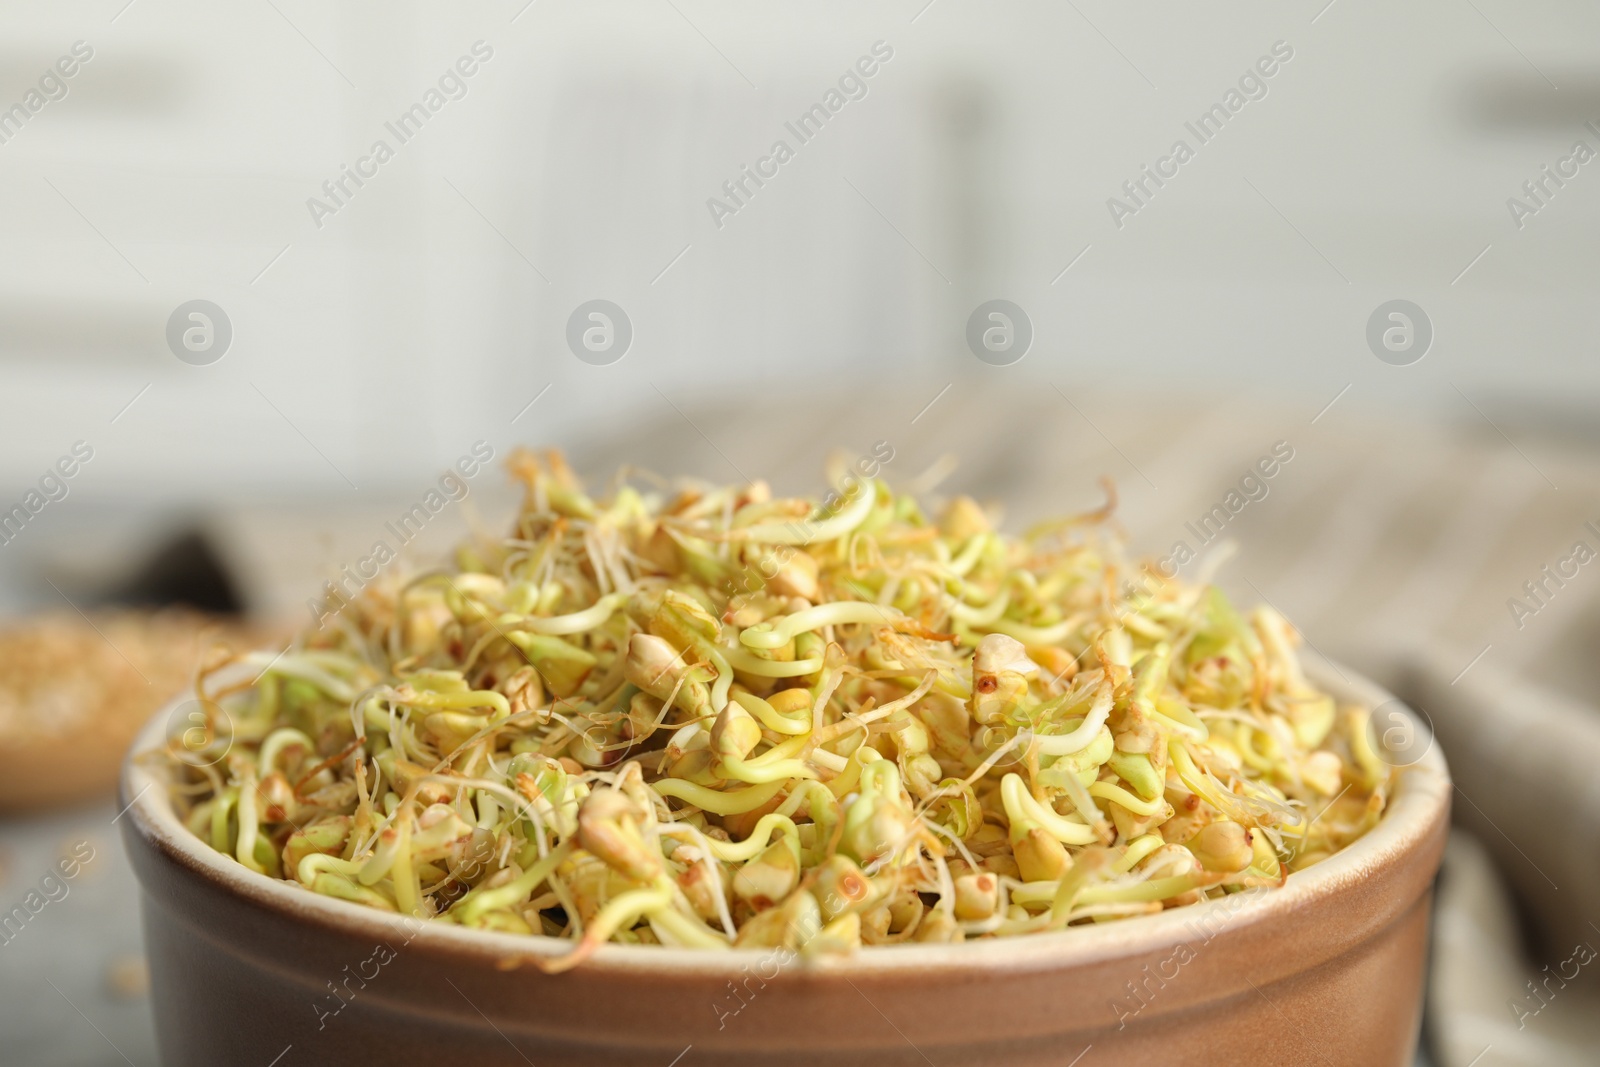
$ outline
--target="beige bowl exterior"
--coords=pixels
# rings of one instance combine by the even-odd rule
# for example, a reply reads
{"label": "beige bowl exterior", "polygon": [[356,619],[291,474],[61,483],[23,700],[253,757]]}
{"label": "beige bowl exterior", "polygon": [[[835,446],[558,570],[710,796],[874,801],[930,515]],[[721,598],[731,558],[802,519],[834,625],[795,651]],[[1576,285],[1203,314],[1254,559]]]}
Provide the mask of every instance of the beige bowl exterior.
{"label": "beige bowl exterior", "polygon": [[[388,1067],[597,1065],[770,1067],[824,1063],[852,1067],[1019,1065],[1151,1067],[1252,1064],[1410,1067],[1417,1036],[1432,885],[1447,832],[1450,785],[1443,757],[1435,748],[1405,771],[1385,820],[1354,846],[1272,889],[1060,933],[956,945],[872,947],[845,959],[809,964],[759,949],[717,953],[610,944],[573,972],[546,976],[529,961],[566,950],[566,942],[419,923],[315,894],[248,871],[193,837],[177,820],[157,777],[130,756],[123,773],[124,840],[144,889],[143,915],[159,1041],[167,1067],[382,1064]],[[1329,692],[1376,706],[1393,699],[1372,685],[1314,672]],[[136,741],[134,753],[161,744],[160,715]]]}

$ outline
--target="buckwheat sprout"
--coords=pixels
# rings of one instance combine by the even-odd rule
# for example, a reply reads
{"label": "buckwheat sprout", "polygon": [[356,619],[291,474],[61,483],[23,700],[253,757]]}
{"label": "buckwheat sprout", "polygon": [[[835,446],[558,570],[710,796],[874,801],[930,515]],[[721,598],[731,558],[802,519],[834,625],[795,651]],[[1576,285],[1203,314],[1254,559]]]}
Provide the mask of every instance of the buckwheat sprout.
{"label": "buckwheat sprout", "polygon": [[811,734],[811,725],[808,717],[803,721],[798,721],[782,714],[772,707],[770,703],[749,692],[733,693],[733,699],[749,712],[765,727],[777,733],[789,735]]}
{"label": "buckwheat sprout", "polygon": [[316,745],[304,732],[292,727],[281,727],[270,733],[262,742],[256,758],[258,773],[265,775],[270,774],[274,771],[278,756],[287,746],[298,745],[308,752],[316,751]]}
{"label": "buckwheat sprout", "polygon": [[503,717],[511,715],[509,704],[504,694],[493,691],[469,691],[452,693],[408,690],[407,686],[388,694],[389,701],[403,706],[436,710],[470,710],[487,707]]}
{"label": "buckwheat sprout", "polygon": [[1034,735],[1040,754],[1048,756],[1067,756],[1081,751],[1091,744],[1105,725],[1114,704],[1113,686],[1106,679],[1098,688],[1088,713],[1078,727],[1064,734]]}
{"label": "buckwheat sprout", "polygon": [[[724,889],[720,869],[711,852],[711,841],[697,828],[689,823],[674,823],[661,824],[659,831],[663,836],[688,838],[699,855],[692,863],[705,871],[711,887],[711,896],[716,908],[723,931],[730,940],[738,934],[728,903],[728,896]],[[681,849],[675,856],[688,849]]]}
{"label": "buckwheat sprout", "polygon": [[376,698],[390,691],[388,684],[379,684],[369,687],[348,701],[348,711],[353,733],[356,739],[364,742],[369,719],[376,718],[378,727],[387,730],[390,725],[390,719],[382,710],[372,707],[376,702]]}
{"label": "buckwheat sprout", "polygon": [[870,724],[893,715],[910,706],[927,694],[937,679],[937,672],[927,671],[919,685],[906,695],[870,710],[846,716],[837,723],[812,732],[810,746],[818,746],[831,742],[859,729],[863,729]]}
{"label": "buckwheat sprout", "polygon": [[303,655],[286,654],[279,657],[264,652],[246,654],[240,662],[266,671],[269,667],[273,673],[301,680],[319,688],[335,700],[350,701],[354,694],[346,682],[323,669],[309,660]]}
{"label": "buckwheat sprout", "polygon": [[971,785],[983,778],[1016,748],[1029,746],[1035,738],[1031,733],[1024,731],[1018,733],[988,755],[977,766],[966,778],[962,779],[963,784]]}
{"label": "buckwheat sprout", "polygon": [[815,778],[817,772],[800,759],[783,759],[761,764],[735,758],[724,758],[720,765],[728,780],[756,784],[776,782],[790,784],[795,780]]}
{"label": "buckwheat sprout", "polygon": [[988,632],[1003,634],[1014,638],[1028,645],[1051,646],[1063,643],[1074,634],[1080,624],[1072,618],[1051,626],[1041,627],[1005,619],[998,619],[978,627]]}
{"label": "buckwheat sprout", "polygon": [[255,847],[259,837],[257,778],[253,769],[247,766],[241,777],[236,812],[238,823],[237,842],[234,853],[239,862],[258,873],[264,873],[264,869],[255,855]]}
{"label": "buckwheat sprout", "polygon": [[733,670],[775,679],[802,677],[816,673],[822,666],[822,660],[815,658],[787,661],[761,659],[742,647],[723,647],[719,650]]}
{"label": "buckwheat sprout", "polygon": [[710,663],[716,672],[716,679],[710,689],[711,707],[712,711],[719,711],[726,706],[734,679],[732,668],[719,649],[713,647],[707,650]]}
{"label": "buckwheat sprout", "polygon": [[[209,842],[214,849],[225,854],[230,852],[229,820],[238,802],[238,787],[228,786],[218,790],[213,801],[209,802],[210,810],[209,827]],[[200,807],[196,812],[204,812],[204,807]]]}
{"label": "buckwheat sprout", "polygon": [[509,802],[512,822],[527,816],[535,827],[535,843],[539,846],[540,856],[545,855],[545,841],[548,831],[537,805],[523,798],[499,783],[484,779],[459,777],[441,774],[427,774],[421,780],[425,782],[436,782],[453,789],[479,789],[499,797]]}
{"label": "buckwheat sprout", "polygon": [[295,873],[298,880],[307,885],[311,885],[319,874],[331,872],[347,877],[353,877],[359,874],[363,866],[361,862],[342,859],[322,853],[313,853],[307,855],[302,859]]}
{"label": "buckwheat sprout", "polygon": [[460,744],[457,748],[437,761],[431,769],[436,773],[443,770],[452,763],[457,753],[470,748],[480,741],[497,733],[536,719],[540,713],[539,709],[531,709],[516,713],[505,718],[490,721]]}
{"label": "buckwheat sprout", "polygon": [[462,898],[451,911],[458,921],[469,925],[486,913],[511,907],[526,900],[570,855],[574,848],[573,842],[565,841],[515,879],[495,889],[475,889]]}
{"label": "buckwheat sprout", "polygon": [[1195,742],[1205,742],[1209,736],[1209,731],[1200,715],[1195,711],[1165,698],[1156,700],[1150,712],[1166,726]]}
{"label": "buckwheat sprout", "polygon": [[[1107,506],[1010,537],[972,500],[959,496],[933,513],[877,478],[846,478],[826,500],[774,498],[766,484],[637,490],[624,482],[593,498],[559,456],[517,452],[509,465],[527,493],[505,538],[475,533],[445,567],[373,586],[341,604],[337,619],[301,634],[284,654],[213,655],[197,675],[213,755],[228,723],[229,752],[215,767],[169,742],[173,801],[189,829],[250,870],[347,903],[506,933],[559,936],[572,950],[541,965],[555,971],[578,965],[602,943],[785,947],[869,945],[1005,937],[1131,917],[1248,886],[1273,886],[1355,840],[1383,816],[1393,775],[1372,749],[1366,708],[1337,705],[1298,666],[1299,634],[1270,609],[1242,615],[1209,583],[1167,577],[1122,552]],[[842,878],[860,886],[860,903],[835,915],[820,890]]]}
{"label": "buckwheat sprout", "polygon": [[1350,747],[1355,760],[1366,779],[1370,782],[1375,783],[1383,781],[1386,776],[1386,768],[1371,746],[1368,727],[1371,714],[1365,709],[1357,709],[1349,716],[1350,726],[1348,732]]}
{"label": "buckwheat sprout", "polygon": [[1127,843],[1124,853],[1113,864],[1114,869],[1120,873],[1128,873],[1144,859],[1165,845],[1165,840],[1158,834],[1144,834]]}
{"label": "buckwheat sprout", "polygon": [[891,623],[901,618],[900,613],[875,604],[858,602],[837,602],[806,609],[784,617],[779,623],[760,623],[744,630],[740,635],[741,643],[751,648],[771,650],[781,648],[801,633],[831,626],[856,624],[879,625]]}
{"label": "buckwheat sprout", "polygon": [[391,828],[380,835],[378,843],[364,864],[361,864],[356,872],[356,878],[362,885],[370,886],[389,876],[398,858],[401,844],[400,830]]}
{"label": "buckwheat sprout", "polygon": [[652,930],[667,936],[660,938],[666,943],[691,948],[716,950],[729,948],[731,938],[716,931],[672,906],[656,908],[646,913]]}
{"label": "buckwheat sprout", "polygon": [[1122,787],[1110,782],[1096,781],[1088,787],[1089,795],[1110,801],[1137,815],[1146,816],[1155,815],[1163,809],[1165,803],[1161,799],[1145,800],[1137,797]]}
{"label": "buckwheat sprout", "polygon": [[725,536],[729,539],[761,542],[782,545],[805,545],[842,539],[864,522],[876,502],[876,483],[867,479],[857,486],[852,500],[843,510],[829,518],[827,507],[819,505],[805,521],[796,523],[771,523],[728,531]]}
{"label": "buckwheat sprout", "polygon": [[561,973],[578,965],[614,934],[630,927],[644,917],[668,908],[673,900],[671,888],[663,881],[649,888],[630,890],[607,902],[593,920],[575,948],[565,955],[548,960],[540,959],[536,964],[547,973]]}
{"label": "buckwheat sprout", "polygon": [[1003,777],[1001,788],[1003,802],[1008,819],[1014,825],[1037,825],[1061,843],[1069,845],[1088,845],[1097,839],[1092,827],[1066,819],[1036,800],[1027,790],[1020,776],[1013,773]]}
{"label": "buckwheat sprout", "polygon": [[[388,736],[391,749],[401,758],[406,758],[408,751],[408,731],[411,708],[402,704],[398,715],[393,711],[394,702],[390,700],[391,709],[387,712],[388,718]],[[412,744],[411,749],[416,749]]]}
{"label": "buckwheat sprout", "polygon": [[595,629],[612,616],[618,608],[627,603],[627,593],[609,593],[589,607],[572,613],[546,617],[522,617],[506,628],[562,637]]}
{"label": "buckwheat sprout", "polygon": [[663,796],[682,799],[704,812],[724,816],[741,814],[756,810],[778,795],[788,783],[784,778],[739,789],[720,791],[680,779],[667,778],[651,783],[651,788]]}
{"label": "buckwheat sprout", "polygon": [[791,819],[784,815],[769,813],[760,819],[751,835],[742,842],[724,842],[707,839],[705,845],[716,858],[728,862],[746,862],[763,852],[775,834],[779,835],[790,848],[798,860],[800,852],[800,843],[797,828]]}
{"label": "buckwheat sprout", "polygon": [[975,565],[990,541],[988,533],[977,533],[972,536],[958,554],[949,560],[946,570],[949,575],[957,579],[964,579]]}
{"label": "buckwheat sprout", "polygon": [[989,626],[1001,618],[1009,607],[1011,598],[1009,590],[1005,589],[989,603],[975,608],[958,601],[951,602],[947,610],[953,620],[975,628],[981,628]]}
{"label": "buckwheat sprout", "polygon": [[937,822],[923,818],[922,823],[931,831],[949,839],[956,850],[961,853],[962,858],[970,867],[978,868],[982,866],[980,862],[969,849],[961,837]]}

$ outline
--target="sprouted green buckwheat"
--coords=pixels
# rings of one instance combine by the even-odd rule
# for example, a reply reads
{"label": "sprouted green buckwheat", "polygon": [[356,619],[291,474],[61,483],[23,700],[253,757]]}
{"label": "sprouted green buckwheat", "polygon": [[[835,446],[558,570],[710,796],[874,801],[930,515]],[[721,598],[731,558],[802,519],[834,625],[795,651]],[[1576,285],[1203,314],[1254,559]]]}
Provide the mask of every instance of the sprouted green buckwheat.
{"label": "sprouted green buckwheat", "polygon": [[[544,963],[552,971],[574,966],[602,943],[791,947],[812,954],[872,945],[1010,936],[1159,911],[1282,879],[1349,844],[1382,816],[1391,773],[1369,745],[1366,708],[1341,706],[1302,675],[1294,630],[1269,608],[1241,617],[1219,591],[1126,559],[1107,527],[1111,506],[1008,537],[969,498],[954,498],[936,517],[871,476],[825,502],[773,498],[764,484],[655,491],[624,484],[604,501],[588,495],[559,456],[516,453],[509,466],[527,491],[509,538],[468,540],[448,568],[373,583],[324,628],[307,630],[286,653],[217,657],[200,676],[198,691],[216,726],[171,740],[188,827],[248,868],[330,897],[461,926],[570,939],[571,950]],[[218,684],[218,671],[238,663],[250,682]]]}

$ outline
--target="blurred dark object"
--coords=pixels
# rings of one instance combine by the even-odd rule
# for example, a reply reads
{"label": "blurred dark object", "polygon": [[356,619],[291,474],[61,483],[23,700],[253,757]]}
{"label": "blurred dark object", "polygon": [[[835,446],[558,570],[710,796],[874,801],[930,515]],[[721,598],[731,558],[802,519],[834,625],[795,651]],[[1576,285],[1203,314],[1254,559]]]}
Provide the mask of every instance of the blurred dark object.
{"label": "blurred dark object", "polygon": [[158,607],[182,605],[215,615],[242,615],[246,609],[238,584],[206,535],[192,527],[172,537],[150,554],[134,575],[99,598],[102,602],[137,607]]}
{"label": "blurred dark object", "polygon": [[1475,71],[1465,82],[1458,98],[1469,121],[1477,128],[1510,131],[1549,131],[1583,137],[1585,123],[1600,116],[1600,73],[1591,67],[1550,68],[1542,74],[1524,65],[1507,68]]}

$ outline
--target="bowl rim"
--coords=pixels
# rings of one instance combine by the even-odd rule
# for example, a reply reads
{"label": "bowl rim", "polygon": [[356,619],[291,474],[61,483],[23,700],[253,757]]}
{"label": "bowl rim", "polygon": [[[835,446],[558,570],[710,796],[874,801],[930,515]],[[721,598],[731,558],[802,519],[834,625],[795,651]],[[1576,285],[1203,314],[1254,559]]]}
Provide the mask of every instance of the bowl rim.
{"label": "bowl rim", "polygon": [[[1422,758],[1402,768],[1388,807],[1378,825],[1346,848],[1263,893],[1253,893],[1246,904],[1227,907],[1236,897],[1209,900],[1148,915],[1058,931],[946,944],[914,943],[867,947],[827,962],[819,972],[851,979],[920,972],[984,972],[1040,970],[1171,950],[1217,914],[1228,927],[1270,921],[1368,878],[1374,870],[1406,860],[1446,815],[1451,787],[1447,764],[1425,719],[1376,684],[1319,656],[1304,656],[1307,678],[1340,701],[1392,707],[1407,716],[1428,746]],[[163,744],[168,714],[190,698],[186,693],[160,709],[142,728],[123,760],[118,801],[129,818],[132,833],[190,874],[285,919],[365,939],[405,938],[408,947],[492,965],[502,970],[569,952],[571,939],[488,931],[413,919],[310,892],[299,885],[251,871],[189,832],[176,815],[161,777],[140,758]],[[759,948],[716,950],[608,943],[599,947],[579,968],[591,975],[737,977],[778,950]]]}

